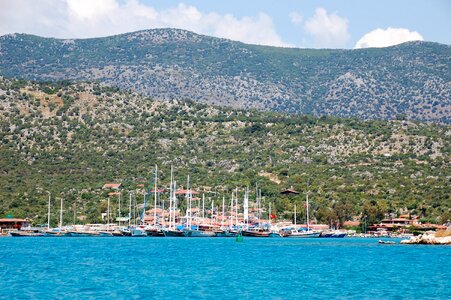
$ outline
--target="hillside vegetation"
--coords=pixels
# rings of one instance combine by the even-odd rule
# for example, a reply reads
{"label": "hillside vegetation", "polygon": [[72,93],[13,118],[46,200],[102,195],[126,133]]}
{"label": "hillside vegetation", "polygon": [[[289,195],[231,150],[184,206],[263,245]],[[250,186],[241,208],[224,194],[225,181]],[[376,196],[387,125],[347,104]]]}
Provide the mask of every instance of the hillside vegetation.
{"label": "hillside vegetation", "polygon": [[413,42],[387,48],[350,50],[331,50],[295,49],[258,46],[199,35],[186,31],[174,29],[154,29],[102,38],[71,40],[52,39],[22,34],[9,35],[0,37],[0,75],[35,80],[96,80],[108,85],[132,90],[158,100],[189,99],[202,103],[246,109],[250,108],[320,116],[327,115],[365,119],[403,119],[451,123],[451,97],[450,46],[424,42]]}
{"label": "hillside vegetation", "polygon": [[[444,222],[450,218],[450,127],[406,121],[364,121],[331,117],[319,118],[215,107],[188,101],[155,101],[132,92],[125,92],[91,83],[37,83],[0,78],[0,216],[32,217],[37,223],[46,220],[47,191],[65,200],[65,218],[72,220],[72,209],[79,216],[86,216],[86,221],[97,222],[106,207],[105,201],[108,192],[101,189],[103,183],[120,181],[124,186],[123,196],[128,197],[128,191],[134,191],[139,202],[142,197],[142,188],[138,185],[149,182],[155,163],[158,167],[162,186],[169,186],[170,165],[174,166],[178,187],[185,186],[186,176],[190,174],[194,188],[206,192],[207,196],[220,203],[223,195],[229,200],[231,190],[238,186],[241,191],[248,186],[253,190],[257,184],[261,188],[265,207],[271,203],[280,217],[291,217],[294,203],[302,208],[306,190],[310,192],[312,217],[319,222],[333,223],[367,215],[372,222],[387,215],[396,216],[403,213],[416,214],[435,222]],[[280,195],[280,191],[291,186],[302,194],[289,197]]]}

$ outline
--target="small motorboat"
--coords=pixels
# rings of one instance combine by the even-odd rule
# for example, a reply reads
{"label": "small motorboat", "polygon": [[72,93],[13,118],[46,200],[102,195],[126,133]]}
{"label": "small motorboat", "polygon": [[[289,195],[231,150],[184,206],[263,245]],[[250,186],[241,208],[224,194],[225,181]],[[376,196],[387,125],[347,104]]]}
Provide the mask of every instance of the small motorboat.
{"label": "small motorboat", "polygon": [[257,237],[270,237],[271,233],[271,232],[266,230],[262,228],[254,227],[255,228],[250,228],[246,230],[242,230],[241,232],[242,236]]}
{"label": "small motorboat", "polygon": [[152,237],[164,237],[164,234],[160,228],[158,228],[151,226],[153,227],[146,227],[145,229],[147,236]]}
{"label": "small motorboat", "polygon": [[347,236],[347,233],[336,230],[334,231],[324,231],[318,236],[321,238],[343,238]]}
{"label": "small motorboat", "polygon": [[41,237],[45,235],[41,232],[27,231],[23,231],[19,230],[17,231],[13,231],[9,232],[10,235],[14,237]]}
{"label": "small motorboat", "polygon": [[395,244],[395,242],[393,241],[389,241],[379,240],[378,243],[381,244]]}

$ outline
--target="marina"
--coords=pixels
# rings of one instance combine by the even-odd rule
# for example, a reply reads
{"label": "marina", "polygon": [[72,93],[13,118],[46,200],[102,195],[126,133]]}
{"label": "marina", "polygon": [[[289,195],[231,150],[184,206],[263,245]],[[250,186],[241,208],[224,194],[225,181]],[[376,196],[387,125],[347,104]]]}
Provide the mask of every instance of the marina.
{"label": "marina", "polygon": [[[230,205],[226,208],[226,199],[223,195],[221,205],[215,205],[215,201],[205,198],[204,192],[201,197],[192,197],[201,194],[190,187],[190,175],[187,176],[186,189],[177,189],[177,184],[171,167],[169,190],[158,187],[158,169],[156,165],[152,177],[145,192],[141,210],[137,216],[137,204],[132,205],[132,196],[130,192],[128,214],[124,217],[121,211],[121,184],[105,184],[104,189],[114,189],[116,192],[109,192],[109,196],[118,196],[117,210],[114,218],[112,213],[110,197],[107,200],[106,214],[101,216],[105,218],[105,224],[81,224],[63,225],[63,199],[60,198],[58,227],[51,228],[51,195],[49,191],[47,223],[45,227],[18,226],[7,233],[14,237],[36,236],[49,237],[61,237],[65,236],[76,237],[115,237],[119,236],[142,237],[202,237],[206,238],[219,237],[234,237],[238,234],[248,237],[298,237],[302,238],[320,237],[322,230],[317,229],[323,225],[310,225],[309,216],[309,201],[307,192],[305,205],[306,209],[305,224],[297,224],[297,212],[295,203],[293,215],[294,224],[290,224],[272,221],[275,215],[271,213],[271,202],[269,205],[267,213],[262,204],[261,190],[256,187],[255,194],[255,201],[251,204],[249,188],[244,189],[241,200],[238,188],[231,192]],[[344,237],[349,233],[342,231],[339,236],[328,235],[328,237]],[[164,193],[170,206],[165,210]],[[207,201],[211,204],[211,209],[206,209]],[[117,223],[109,222],[112,217]],[[179,208],[182,204],[184,208],[184,212]],[[152,209],[147,209],[151,203]]]}
{"label": "marina", "polygon": [[[123,184],[113,183],[104,184],[103,189],[109,190],[106,209],[102,216],[104,223],[86,224],[75,224],[75,213],[72,224],[63,224],[64,200],[58,198],[59,206],[56,212],[58,216],[57,227],[51,227],[52,221],[51,193],[48,191],[47,224],[32,227],[32,220],[10,218],[0,219],[2,234],[14,237],[165,237],[207,238],[230,237],[272,238],[325,238],[334,239],[348,237],[395,237],[412,238],[413,234],[408,230],[416,230],[423,233],[448,230],[446,225],[420,224],[411,219],[399,218],[385,219],[379,224],[364,224],[363,231],[358,233],[355,229],[338,229],[325,224],[318,224],[310,218],[309,191],[305,192],[304,222],[298,223],[297,203],[293,204],[294,212],[285,211],[285,215],[292,215],[292,219],[277,218],[278,212],[271,211],[271,201],[263,204],[261,190],[256,186],[254,195],[255,199],[250,199],[250,188],[235,188],[227,197],[231,200],[226,200],[226,196],[215,200],[192,188],[189,175],[187,176],[186,189],[178,187],[171,168],[169,188],[158,186],[158,167],[155,166],[153,176],[143,194],[143,201],[140,205],[133,193],[129,191],[128,208],[121,205],[122,194],[127,192],[121,190]],[[281,196],[300,193],[292,189],[281,190]],[[113,209],[111,202],[117,195],[116,204]],[[367,234],[367,228],[372,230]]]}

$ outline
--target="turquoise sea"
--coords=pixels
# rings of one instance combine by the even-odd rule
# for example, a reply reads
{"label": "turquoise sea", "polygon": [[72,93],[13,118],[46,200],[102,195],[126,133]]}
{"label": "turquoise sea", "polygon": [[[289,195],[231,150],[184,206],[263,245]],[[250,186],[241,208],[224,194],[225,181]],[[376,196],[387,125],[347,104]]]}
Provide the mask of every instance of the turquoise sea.
{"label": "turquoise sea", "polygon": [[243,243],[237,243],[234,238],[60,238],[18,238],[6,237],[0,239],[0,299],[207,299],[451,299],[451,246],[393,245],[378,244],[376,239],[297,239],[245,238]]}

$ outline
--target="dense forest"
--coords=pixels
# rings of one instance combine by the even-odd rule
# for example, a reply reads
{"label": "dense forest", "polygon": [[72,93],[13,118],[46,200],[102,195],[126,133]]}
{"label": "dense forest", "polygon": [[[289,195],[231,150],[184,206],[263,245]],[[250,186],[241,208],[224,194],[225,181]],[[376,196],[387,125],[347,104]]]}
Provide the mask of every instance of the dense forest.
{"label": "dense forest", "polygon": [[[150,180],[155,164],[159,169],[160,187],[168,187],[171,165],[179,187],[185,187],[188,174],[194,188],[220,205],[223,196],[229,199],[232,190],[238,187],[241,200],[246,187],[251,189],[251,200],[255,200],[255,186],[262,190],[263,206],[267,209],[270,203],[279,218],[292,218],[293,204],[298,204],[299,218],[303,218],[305,193],[309,191],[312,218],[321,223],[334,224],[367,216],[370,222],[375,222],[385,217],[406,214],[416,215],[426,221],[442,223],[451,219],[450,162],[450,147],[451,131],[449,125],[438,125],[402,120],[363,120],[325,116],[319,117],[217,107],[186,100],[155,101],[132,91],[124,91],[90,82],[71,83],[66,81],[54,83],[24,81],[0,77],[0,216],[29,217],[36,223],[46,223],[48,191],[52,194],[52,205],[56,206],[60,198],[64,199],[66,221],[70,223],[75,215],[77,222],[99,222],[110,191],[101,189],[105,183],[123,183],[122,196],[125,200],[132,191],[138,202],[142,202],[143,188]],[[280,195],[281,190],[291,187],[301,193],[293,196]],[[113,205],[117,205],[117,196],[111,196]],[[56,221],[56,207],[53,213]]]}

